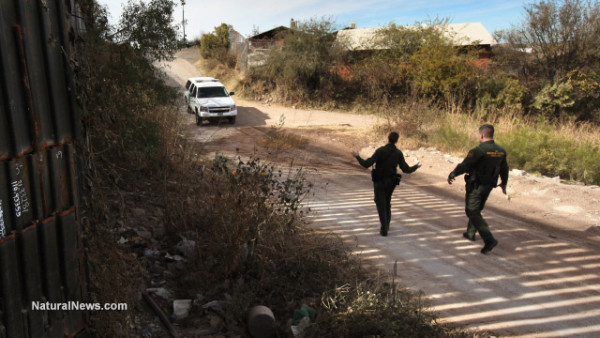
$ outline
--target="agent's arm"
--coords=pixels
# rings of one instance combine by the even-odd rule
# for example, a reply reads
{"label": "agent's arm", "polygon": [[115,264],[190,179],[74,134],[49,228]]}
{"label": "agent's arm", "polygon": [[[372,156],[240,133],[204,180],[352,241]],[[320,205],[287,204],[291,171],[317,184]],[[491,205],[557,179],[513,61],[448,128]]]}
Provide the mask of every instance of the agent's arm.
{"label": "agent's arm", "polygon": [[471,167],[472,169],[484,154],[479,148],[475,148],[470,150],[468,154],[465,158],[462,163],[458,164],[454,170],[450,173],[447,179],[448,184],[452,184],[456,176],[459,176],[467,172]]}
{"label": "agent's arm", "polygon": [[501,187],[503,194],[507,195],[506,194],[506,190],[508,179],[509,173],[509,169],[507,164],[506,157],[502,160],[502,162],[500,166],[500,176],[501,182],[499,186]]}
{"label": "agent's arm", "polygon": [[400,151],[400,157],[398,163],[399,166],[403,173],[411,173],[415,171],[422,166],[420,162],[418,161],[415,165],[411,166],[409,166],[406,162],[404,157],[402,153]]}
{"label": "agent's arm", "polygon": [[369,168],[370,167],[376,162],[378,153],[377,151],[369,158],[365,160],[360,157],[358,153],[359,152],[353,151],[352,152],[353,157],[355,157],[360,165],[365,168]]}

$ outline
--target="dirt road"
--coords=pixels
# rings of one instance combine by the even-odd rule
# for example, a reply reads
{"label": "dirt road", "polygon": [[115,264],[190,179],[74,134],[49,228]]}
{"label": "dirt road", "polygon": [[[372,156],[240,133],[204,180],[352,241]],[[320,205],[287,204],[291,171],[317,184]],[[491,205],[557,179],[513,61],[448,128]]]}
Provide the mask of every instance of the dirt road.
{"label": "dirt road", "polygon": [[[498,189],[493,191],[484,213],[499,244],[488,256],[479,253],[483,243],[478,235],[475,243],[461,238],[467,224],[464,209],[464,187],[459,183],[449,186],[444,179],[461,159],[430,149],[404,150],[410,165],[420,159],[424,166],[414,174],[405,175],[392,200],[392,222],[388,238],[379,236],[379,229],[369,172],[359,167],[349,153],[353,149],[360,149],[363,156],[368,156],[386,140],[366,141],[364,135],[377,121],[374,117],[295,109],[238,99],[239,115],[235,125],[196,127],[193,116],[181,110],[190,136],[201,142],[204,150],[247,155],[257,151],[257,145],[269,127],[278,124],[284,115],[284,127],[310,141],[305,149],[276,154],[262,153],[304,167],[315,186],[314,194],[305,204],[312,209],[309,219],[315,227],[336,233],[351,244],[356,254],[389,272],[397,261],[401,283],[410,288],[423,291],[441,320],[475,329],[485,329],[504,336],[559,337],[600,337],[600,188],[561,184],[554,179],[533,177],[518,171],[512,171],[508,189],[510,198],[506,198]],[[191,51],[184,51],[166,69],[173,82],[182,85],[187,77],[203,75],[192,65],[197,56]]]}

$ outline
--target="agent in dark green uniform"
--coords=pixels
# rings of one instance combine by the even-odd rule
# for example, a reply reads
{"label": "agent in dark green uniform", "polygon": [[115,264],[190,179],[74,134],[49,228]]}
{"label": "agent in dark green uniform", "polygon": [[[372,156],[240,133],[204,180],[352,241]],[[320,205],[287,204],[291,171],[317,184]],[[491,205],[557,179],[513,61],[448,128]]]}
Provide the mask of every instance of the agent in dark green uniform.
{"label": "agent in dark green uniform", "polygon": [[408,166],[401,151],[395,147],[399,137],[398,132],[391,132],[388,136],[388,144],[377,149],[370,158],[363,160],[355,150],[351,153],[358,161],[360,165],[367,168],[376,163],[376,175],[373,175],[374,189],[374,199],[378,212],[381,225],[379,233],[383,236],[387,236],[390,224],[391,216],[391,197],[395,188],[399,183],[399,175],[397,175],[396,167],[399,166],[404,173],[412,173],[422,166],[419,162],[413,166]]}
{"label": "agent in dark green uniform", "polygon": [[469,151],[467,157],[448,175],[448,183],[452,184],[456,176],[466,173],[465,179],[466,183],[466,187],[465,210],[469,220],[467,230],[462,236],[474,242],[476,233],[478,231],[485,244],[480,252],[485,254],[491,251],[499,242],[492,235],[487,222],[483,218],[481,214],[491,190],[497,186],[498,177],[502,178],[500,186],[504,194],[506,194],[506,187],[508,180],[508,167],[506,159],[506,151],[500,146],[496,144],[493,139],[494,133],[494,126],[486,124],[479,128],[478,133],[478,137],[480,142],[479,146]]}

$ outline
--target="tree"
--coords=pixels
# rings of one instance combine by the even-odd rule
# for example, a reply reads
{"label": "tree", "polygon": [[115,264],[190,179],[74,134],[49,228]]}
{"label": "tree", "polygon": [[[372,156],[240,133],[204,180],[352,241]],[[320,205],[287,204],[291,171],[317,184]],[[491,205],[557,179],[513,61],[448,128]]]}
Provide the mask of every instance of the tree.
{"label": "tree", "polygon": [[530,47],[532,51],[531,57],[522,58],[524,75],[537,75],[548,82],[552,83],[561,79],[573,70],[580,70],[597,69],[600,56],[600,3],[596,1],[582,0],[542,0],[525,7],[526,15],[525,21],[521,25],[508,32],[506,38],[510,46],[514,49],[524,50]]}
{"label": "tree", "polygon": [[448,29],[448,19],[436,19],[426,24],[418,23],[410,27],[397,26],[392,24],[385,28],[378,31],[371,43],[374,46],[382,46],[375,49],[372,57],[366,60],[368,67],[364,68],[363,82],[376,86],[376,90],[371,91],[388,97],[399,97],[404,94],[413,97],[425,97],[444,104],[449,108],[460,108],[466,103],[470,103],[475,95],[478,69],[474,65],[475,56],[465,49],[461,49],[453,43],[452,34]]}
{"label": "tree", "polygon": [[451,46],[453,42],[442,33],[447,30],[449,19],[440,19],[436,18],[430,22],[424,23],[417,23],[409,27],[396,25],[392,23],[384,29],[378,31],[375,37],[374,45],[385,46],[383,52],[398,61],[405,62],[409,61],[412,55],[416,53],[422,47],[428,45],[442,45]]}
{"label": "tree", "polygon": [[230,46],[229,32],[234,28],[232,26],[224,23],[217,27],[215,27],[215,33],[214,33],[217,38],[218,45],[221,47],[228,49]]}
{"label": "tree", "polygon": [[600,7],[599,1],[583,0],[541,0],[525,7],[526,17],[521,25],[513,28],[504,35],[509,47],[506,51],[508,60],[518,60],[517,66],[522,83],[526,83],[532,94],[531,112],[538,112],[553,118],[574,118],[578,120],[590,120],[598,122],[600,119],[598,107],[600,103],[598,95],[600,67]]}
{"label": "tree", "polygon": [[173,16],[175,3],[171,0],[152,0],[147,4],[141,1],[138,3],[130,0],[122,13],[118,31],[113,35],[119,43],[127,43],[135,50],[146,56],[153,60],[166,60],[170,59],[177,48],[177,36],[178,26],[171,24],[174,20]]}
{"label": "tree", "polygon": [[336,61],[339,55],[339,49],[332,45],[336,37],[333,33],[335,29],[333,23],[324,17],[323,19],[312,19],[304,22],[300,21],[297,24],[297,29],[284,30],[278,38],[282,40],[282,48],[273,48],[269,54],[267,65],[259,71],[266,73],[268,78],[273,79],[277,85],[290,90],[289,95],[293,92],[301,96],[309,96],[319,91],[319,95],[314,95],[316,100],[323,99],[328,95],[335,95],[337,90],[335,83],[337,76],[335,69]]}
{"label": "tree", "polygon": [[415,93],[437,100],[442,99],[447,108],[453,110],[460,109],[466,104],[471,104],[475,96],[477,85],[478,72],[480,69],[474,64],[475,56],[471,54],[459,54],[457,48],[450,44],[444,43],[423,44],[411,57],[409,72],[412,83],[412,88]]}
{"label": "tree", "polygon": [[399,26],[393,23],[387,27],[377,30],[371,38],[361,42],[365,51],[356,55],[358,60],[352,69],[352,76],[359,80],[361,91],[367,95],[370,100],[382,100],[387,103],[393,98],[405,96],[410,94],[410,83],[409,78],[411,57],[425,45],[430,44],[434,41],[440,42],[443,37],[439,33],[437,27],[445,25],[445,21],[437,21],[430,25],[417,24],[411,27]]}
{"label": "tree", "polygon": [[201,40],[201,45],[200,50],[202,57],[207,58],[220,58],[226,56],[230,46],[229,32],[233,27],[223,22],[221,25],[214,28],[214,32],[202,35]]}

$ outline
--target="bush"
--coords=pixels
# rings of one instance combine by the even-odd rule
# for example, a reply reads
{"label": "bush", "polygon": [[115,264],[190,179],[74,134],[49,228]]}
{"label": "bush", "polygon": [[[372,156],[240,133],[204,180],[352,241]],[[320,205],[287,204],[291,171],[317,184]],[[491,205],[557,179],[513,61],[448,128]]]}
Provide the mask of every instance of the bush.
{"label": "bush", "polygon": [[583,182],[587,184],[600,184],[600,146],[590,141],[580,141],[564,136],[557,132],[557,128],[540,120],[536,126],[521,125],[509,133],[501,135],[499,142],[507,149],[509,166],[549,176],[559,176],[564,179]]}
{"label": "bush", "polygon": [[[510,55],[511,71],[517,74],[522,84],[528,87],[535,99],[532,106],[536,111],[556,118],[565,117],[598,122],[598,79],[600,51],[600,40],[596,39],[600,32],[600,5],[599,1],[577,0],[539,0],[525,6],[525,16],[523,22],[513,28],[504,35],[508,46],[504,51]],[[522,51],[525,46],[531,49],[531,53]]]}
{"label": "bush", "polygon": [[[365,335],[382,333],[391,336],[405,335],[407,331],[424,337],[444,329],[436,325],[432,332],[431,314],[424,313],[418,297],[416,310],[412,310],[412,298],[404,295],[396,298],[402,304],[386,307],[386,292],[378,292],[381,314],[372,315],[372,308],[361,307],[369,288],[378,289],[379,283],[360,284],[367,277],[359,262],[352,258],[340,238],[308,230],[301,226],[299,204],[310,185],[304,183],[302,170],[281,171],[256,159],[235,161],[218,156],[212,161],[203,161],[194,153],[198,148],[183,141],[178,108],[173,104],[178,97],[175,89],[166,87],[148,59],[126,45],[118,46],[99,39],[79,49],[78,61],[82,67],[78,69],[79,94],[86,108],[85,121],[87,143],[81,154],[85,163],[82,219],[86,226],[82,227],[87,257],[91,300],[101,303],[118,301],[133,304],[127,313],[104,311],[89,313],[91,335],[106,336],[134,336],[142,333],[133,331],[137,328],[147,333],[148,326],[139,327],[148,313],[138,317],[136,311],[144,312],[139,295],[148,285],[154,285],[156,275],[162,281],[159,285],[173,286],[177,295],[216,297],[226,297],[231,305],[222,310],[223,327],[242,326],[246,321],[247,309],[259,302],[269,304],[276,313],[291,313],[304,299],[319,307],[319,298],[340,286],[359,280],[360,293],[347,297],[348,304],[357,304],[363,316],[348,316],[350,329]],[[178,263],[147,257],[144,249],[159,247],[171,253],[182,235],[197,241],[193,254],[199,258]],[[138,232],[122,224],[127,220],[134,223],[135,229],[148,229],[165,222],[169,225],[161,241],[143,239]],[[143,222],[126,208],[133,205],[151,206],[154,212]],[[123,231],[138,233],[131,237],[131,245],[117,245],[118,237],[127,236]],[[324,318],[336,317],[336,308],[318,307]],[[278,336],[290,335],[285,319],[280,319]],[[352,320],[373,317],[361,328]],[[410,316],[410,323],[405,324],[397,309]],[[182,322],[197,329],[198,322]]]}
{"label": "bush", "polygon": [[203,58],[208,59],[220,59],[224,56],[227,56],[230,47],[229,32],[232,28],[231,26],[223,23],[219,26],[215,27],[214,33],[203,34],[200,41],[200,52]]}
{"label": "bush", "polygon": [[573,107],[570,114],[580,121],[590,121],[597,124],[600,124],[600,70],[584,72],[585,71],[576,70],[569,73],[566,78],[573,88],[572,97],[574,101]]}
{"label": "bush", "polygon": [[479,126],[477,121],[473,118],[465,114],[448,114],[437,119],[437,121],[433,121],[434,129],[429,132],[427,140],[429,144],[431,144],[439,148],[443,151],[454,152],[464,155],[470,149],[474,147],[476,141],[474,137],[476,131]]}
{"label": "bush", "polygon": [[510,46],[517,51],[525,46],[533,48],[535,56],[524,58],[524,62],[519,69],[524,77],[542,78],[547,83],[552,83],[574,70],[593,70],[598,69],[598,59],[600,55],[600,42],[597,38],[600,33],[600,5],[597,1],[577,0],[539,0],[526,5],[524,20],[520,25],[514,27],[505,35]]}
{"label": "bush", "polygon": [[573,98],[573,86],[568,82],[563,82],[545,86],[534,98],[532,106],[542,113],[544,115],[549,115],[555,117],[559,117],[562,112],[574,106],[575,102]]}
{"label": "bush", "polygon": [[296,104],[308,103],[313,104],[322,104],[336,97],[339,92],[340,77],[337,72],[337,60],[340,50],[332,44],[335,38],[333,25],[329,20],[313,20],[306,22],[297,22],[298,29],[285,31],[277,38],[283,41],[281,48],[273,48],[268,54],[267,61],[264,66],[251,68],[248,83],[259,82],[270,85],[268,92],[277,90],[282,100]]}
{"label": "bush", "polygon": [[528,91],[518,80],[507,77],[503,75],[495,76],[492,74],[487,74],[490,76],[483,76],[477,85],[477,98],[478,106],[484,109],[486,108],[498,110],[499,109],[514,110],[523,112],[524,107],[527,105]]}

